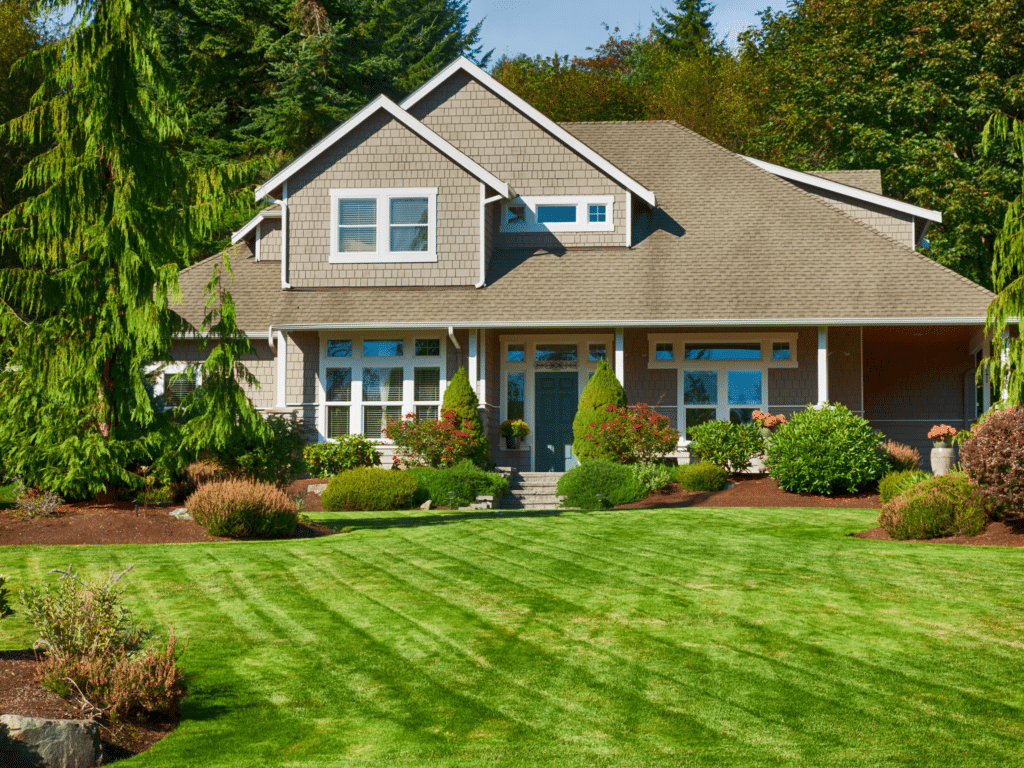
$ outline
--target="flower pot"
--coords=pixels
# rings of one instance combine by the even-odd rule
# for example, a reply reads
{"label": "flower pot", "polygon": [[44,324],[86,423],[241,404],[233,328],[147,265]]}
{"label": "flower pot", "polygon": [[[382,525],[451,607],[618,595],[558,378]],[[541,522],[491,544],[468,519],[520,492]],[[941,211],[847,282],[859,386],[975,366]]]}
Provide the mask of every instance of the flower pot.
{"label": "flower pot", "polygon": [[940,439],[933,439],[933,448],[952,448],[952,438],[950,437]]}
{"label": "flower pot", "polygon": [[504,437],[506,449],[514,450],[520,448],[521,437],[517,435],[506,435]]}
{"label": "flower pot", "polygon": [[947,447],[933,447],[930,454],[930,460],[933,474],[937,476],[944,475],[952,470],[955,460],[954,449],[951,446]]}
{"label": "flower pot", "polygon": [[767,427],[761,427],[760,430],[762,438],[766,440],[766,441],[770,439],[774,433],[775,429]]}

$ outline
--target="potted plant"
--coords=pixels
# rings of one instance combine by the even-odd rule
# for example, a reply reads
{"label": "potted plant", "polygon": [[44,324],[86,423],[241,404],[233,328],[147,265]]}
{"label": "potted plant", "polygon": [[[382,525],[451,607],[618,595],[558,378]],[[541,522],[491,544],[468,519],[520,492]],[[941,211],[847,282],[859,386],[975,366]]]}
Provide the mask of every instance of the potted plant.
{"label": "potted plant", "polygon": [[767,440],[779,425],[783,425],[788,423],[784,414],[774,415],[767,412],[763,412],[759,410],[755,410],[752,415],[753,422],[757,424],[761,430],[762,437]]}
{"label": "potted plant", "polygon": [[934,475],[944,475],[952,469],[954,462],[954,452],[952,446],[952,440],[958,430],[948,425],[943,424],[934,426],[928,431],[928,436],[933,442],[933,448],[930,455],[932,470]]}
{"label": "potted plant", "polygon": [[521,419],[503,421],[499,428],[500,433],[505,439],[506,448],[511,449],[519,449],[522,438],[526,437],[530,432],[528,425]]}

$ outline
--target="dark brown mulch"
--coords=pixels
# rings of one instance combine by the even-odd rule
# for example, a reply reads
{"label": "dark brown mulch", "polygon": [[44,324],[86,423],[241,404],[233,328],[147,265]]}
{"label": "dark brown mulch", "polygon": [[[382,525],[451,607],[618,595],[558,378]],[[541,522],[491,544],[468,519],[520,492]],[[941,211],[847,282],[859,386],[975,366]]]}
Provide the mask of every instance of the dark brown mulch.
{"label": "dark brown mulch", "polygon": [[[81,502],[62,506],[58,516],[23,520],[12,510],[0,510],[0,545],[137,544],[211,542],[231,540],[210,535],[203,527],[193,521],[181,521],[169,515],[176,506],[152,507],[140,507],[136,514],[131,503],[123,502],[100,504],[93,502]],[[294,533],[294,538],[310,538],[334,534],[338,531],[318,523],[299,523]]]}
{"label": "dark brown mulch", "polygon": [[845,508],[880,508],[881,503],[877,493],[864,493],[831,497],[808,494],[797,494],[784,491],[770,477],[759,475],[734,475],[730,480],[731,485],[722,491],[712,492],[691,492],[683,490],[676,482],[646,499],[617,507],[621,509],[635,508],[646,509],[689,507],[822,507]]}
{"label": "dark brown mulch", "polygon": [[[0,713],[51,719],[89,719],[80,709],[56,694],[44,689],[36,680],[37,661],[34,651],[26,650],[0,651]],[[100,731],[105,763],[127,758],[143,752],[176,728],[180,719],[180,714],[176,711],[146,721],[127,724],[112,730],[102,726]]]}
{"label": "dark brown mulch", "polygon": [[[1015,518],[1002,521],[989,522],[982,533],[972,537],[956,536],[922,540],[907,540],[907,543],[956,544],[991,546],[1024,547],[1024,518]],[[857,538],[887,541],[894,541],[880,526],[866,531],[851,535]]]}
{"label": "dark brown mulch", "polygon": [[308,493],[307,488],[311,485],[325,485],[329,480],[329,478],[307,478],[294,481],[288,487],[285,492],[290,496],[299,500],[303,505],[303,510],[309,512],[321,512],[326,511],[322,506],[319,495],[315,493]]}

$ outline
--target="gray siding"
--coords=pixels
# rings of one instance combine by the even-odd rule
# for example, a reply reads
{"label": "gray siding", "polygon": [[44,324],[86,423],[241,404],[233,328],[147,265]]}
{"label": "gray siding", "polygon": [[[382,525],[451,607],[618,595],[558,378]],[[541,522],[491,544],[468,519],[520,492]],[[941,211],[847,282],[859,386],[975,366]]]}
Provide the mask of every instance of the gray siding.
{"label": "gray siding", "polygon": [[[796,186],[825,201],[865,224],[911,248],[916,247],[912,215],[899,212],[809,185],[794,182]],[[837,243],[837,249],[842,249],[842,243]]]}

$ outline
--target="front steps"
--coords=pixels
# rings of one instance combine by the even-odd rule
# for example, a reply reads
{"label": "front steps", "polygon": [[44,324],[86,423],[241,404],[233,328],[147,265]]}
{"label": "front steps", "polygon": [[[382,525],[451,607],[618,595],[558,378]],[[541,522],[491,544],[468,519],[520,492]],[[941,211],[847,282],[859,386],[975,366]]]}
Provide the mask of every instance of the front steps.
{"label": "front steps", "polygon": [[498,502],[497,509],[557,509],[560,505],[560,498],[556,493],[556,486],[559,479],[564,473],[556,472],[520,472],[510,468],[498,468],[509,479],[510,489]]}

